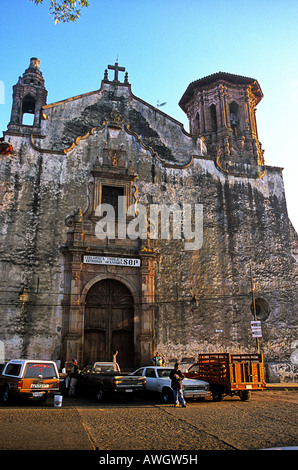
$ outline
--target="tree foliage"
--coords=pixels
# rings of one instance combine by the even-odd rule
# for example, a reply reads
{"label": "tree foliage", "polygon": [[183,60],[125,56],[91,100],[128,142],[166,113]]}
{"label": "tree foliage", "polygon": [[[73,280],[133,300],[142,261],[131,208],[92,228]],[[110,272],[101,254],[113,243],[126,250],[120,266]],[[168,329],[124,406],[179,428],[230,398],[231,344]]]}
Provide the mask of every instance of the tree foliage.
{"label": "tree foliage", "polygon": [[[50,13],[54,16],[55,23],[64,22],[73,22],[77,20],[81,14],[81,8],[89,6],[89,0],[51,0],[50,5]],[[44,0],[31,0],[37,5],[42,4]]]}

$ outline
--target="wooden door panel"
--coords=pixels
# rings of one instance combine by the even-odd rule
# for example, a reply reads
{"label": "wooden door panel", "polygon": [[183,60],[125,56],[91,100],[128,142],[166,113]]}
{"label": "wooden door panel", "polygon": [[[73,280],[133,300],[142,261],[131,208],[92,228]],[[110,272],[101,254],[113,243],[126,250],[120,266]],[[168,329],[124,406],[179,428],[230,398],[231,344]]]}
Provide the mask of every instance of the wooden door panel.
{"label": "wooden door panel", "polygon": [[120,329],[131,330],[133,329],[133,314],[132,309],[124,308],[112,308],[111,317],[111,326],[112,330],[116,330]]}
{"label": "wooden door panel", "polygon": [[84,361],[85,365],[89,361],[110,361],[112,357],[112,350],[115,349],[119,351],[118,358],[121,367],[133,366],[134,362],[134,332],[133,321],[134,315],[133,298],[128,288],[118,281],[109,279],[106,279],[95,284],[91,287],[86,297],[84,324],[85,337],[84,340]]}
{"label": "wooden door panel", "polygon": [[105,331],[92,331],[85,330],[84,343],[84,363],[94,362],[99,361],[106,361],[106,335]]}
{"label": "wooden door panel", "polygon": [[87,307],[85,309],[85,316],[84,325],[85,329],[92,328],[97,328],[105,330],[108,327],[107,322],[107,312],[105,308]]}
{"label": "wooden door panel", "polygon": [[134,363],[134,352],[133,331],[117,330],[112,332],[112,349],[118,350],[117,361],[120,365],[122,369],[127,367],[131,367]]}

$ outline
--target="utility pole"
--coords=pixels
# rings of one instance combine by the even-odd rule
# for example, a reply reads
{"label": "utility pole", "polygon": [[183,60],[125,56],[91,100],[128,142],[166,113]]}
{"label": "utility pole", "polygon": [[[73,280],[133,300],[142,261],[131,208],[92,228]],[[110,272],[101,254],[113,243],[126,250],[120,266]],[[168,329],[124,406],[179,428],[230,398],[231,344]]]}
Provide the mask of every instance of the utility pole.
{"label": "utility pole", "polygon": [[[255,321],[257,321],[256,311],[255,298],[255,288],[253,280],[252,266],[250,262],[251,285],[252,297],[253,312],[254,320]],[[260,354],[260,344],[259,337],[256,337],[256,344],[258,353]]]}

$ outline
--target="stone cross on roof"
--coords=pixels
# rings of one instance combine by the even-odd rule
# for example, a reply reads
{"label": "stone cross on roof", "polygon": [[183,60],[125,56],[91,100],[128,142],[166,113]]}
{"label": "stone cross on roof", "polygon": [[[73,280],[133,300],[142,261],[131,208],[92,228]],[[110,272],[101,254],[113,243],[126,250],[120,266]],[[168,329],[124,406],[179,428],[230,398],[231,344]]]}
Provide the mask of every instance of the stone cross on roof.
{"label": "stone cross on roof", "polygon": [[121,71],[121,72],[125,72],[125,67],[123,67],[119,66],[118,62],[115,62],[115,65],[108,65],[108,69],[110,70],[114,70],[114,79],[113,81],[119,82],[118,76],[118,72]]}

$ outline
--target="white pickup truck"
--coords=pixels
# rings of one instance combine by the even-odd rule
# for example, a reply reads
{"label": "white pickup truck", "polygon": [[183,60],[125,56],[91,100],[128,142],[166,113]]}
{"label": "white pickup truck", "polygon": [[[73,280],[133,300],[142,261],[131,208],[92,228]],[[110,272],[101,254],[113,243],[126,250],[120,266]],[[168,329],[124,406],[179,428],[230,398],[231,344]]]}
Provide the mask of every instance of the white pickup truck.
{"label": "white pickup truck", "polygon": [[[160,366],[145,366],[147,367],[142,367],[133,372],[132,375],[141,376],[146,376],[146,391],[159,393],[162,397],[162,401],[165,403],[174,403],[173,391],[171,387],[171,380],[169,377],[172,368]],[[183,385],[183,390],[184,398],[193,398],[204,399],[207,395],[209,391],[209,384],[206,382],[201,380],[184,378],[182,383]]]}

